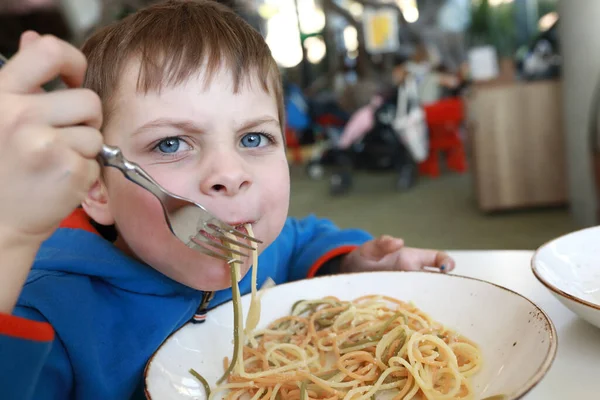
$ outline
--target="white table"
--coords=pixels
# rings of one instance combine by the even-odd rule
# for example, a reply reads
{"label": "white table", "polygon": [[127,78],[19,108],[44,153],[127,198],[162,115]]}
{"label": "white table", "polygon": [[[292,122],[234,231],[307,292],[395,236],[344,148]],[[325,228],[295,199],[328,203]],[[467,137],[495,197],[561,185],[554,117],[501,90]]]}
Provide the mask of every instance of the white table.
{"label": "white table", "polygon": [[456,260],[456,267],[452,274],[468,276],[495,283],[518,292],[531,300],[549,315],[557,330],[558,348],[555,360],[550,370],[541,382],[523,398],[527,400],[572,399],[600,399],[600,330],[584,321],[565,307],[536,279],[531,270],[530,263],[533,252],[529,251],[450,251],[449,254]]}

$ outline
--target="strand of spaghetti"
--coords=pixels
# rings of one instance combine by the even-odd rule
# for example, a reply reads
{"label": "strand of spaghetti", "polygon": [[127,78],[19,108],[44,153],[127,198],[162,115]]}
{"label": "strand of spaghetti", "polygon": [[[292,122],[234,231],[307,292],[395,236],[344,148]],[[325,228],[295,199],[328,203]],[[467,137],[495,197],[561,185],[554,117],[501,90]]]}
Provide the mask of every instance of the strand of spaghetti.
{"label": "strand of spaghetti", "polygon": [[254,356],[250,357],[247,358],[245,356],[243,359],[244,364],[252,364],[256,362],[262,361],[262,356]]}
{"label": "strand of spaghetti", "polygon": [[327,304],[334,305],[339,303],[339,299],[329,298],[325,298],[327,299],[315,300],[303,300],[297,303],[293,308],[292,315],[298,315],[302,314],[301,310],[307,310],[307,308],[301,306],[306,306]]}
{"label": "strand of spaghetti", "polygon": [[225,384],[218,386],[214,389],[212,390],[210,395],[208,398],[209,400],[213,400],[216,394],[217,393],[228,390],[232,389],[241,388],[253,387],[255,386],[251,382],[248,382],[244,383],[237,383]]}
{"label": "strand of spaghetti", "polygon": [[283,336],[293,334],[293,332],[289,330],[279,330],[267,328],[264,329],[256,330],[251,335],[255,338],[259,338],[263,336]]}
{"label": "strand of spaghetti", "polygon": [[[261,303],[257,295],[257,282],[258,260],[258,250],[256,249],[252,252],[253,258],[252,262],[251,283],[251,298],[249,310],[247,316],[245,331],[245,335],[250,335],[252,331],[256,328],[260,319],[261,309]],[[245,227],[250,236],[254,236],[251,224],[246,224]],[[258,248],[258,245],[255,246]]]}
{"label": "strand of spaghetti", "polygon": [[367,321],[363,322],[358,319],[356,323],[353,327],[345,330],[342,334],[342,330],[336,329],[336,327],[332,327],[332,330],[337,333],[336,341],[340,342],[347,339],[352,336],[356,334],[363,334],[367,333],[371,331],[375,331],[381,324],[376,321]]}
{"label": "strand of spaghetti", "polygon": [[389,361],[389,365],[398,364],[403,366],[411,374],[409,375],[414,381],[414,385],[410,391],[404,396],[403,400],[408,400],[413,399],[416,394],[421,388],[417,380],[417,374],[413,367],[402,357],[392,357]]}
{"label": "strand of spaghetti", "polygon": [[[344,364],[345,361],[349,361],[355,363],[358,361],[361,362],[365,362],[371,365],[376,365],[376,360],[369,353],[362,351],[358,351],[353,353],[344,355],[338,360],[337,365],[338,369],[346,374],[351,377],[358,380],[366,380],[365,378],[348,370]],[[382,367],[385,369],[385,365]]]}
{"label": "strand of spaghetti", "polygon": [[413,374],[417,383],[423,391],[433,391],[433,382],[427,382],[422,378],[422,374],[418,371],[423,369],[423,365],[417,362],[414,353],[415,345],[422,340],[428,340],[436,342],[445,352],[447,351],[449,358],[449,366],[453,367],[449,369],[452,373],[455,383],[451,390],[447,393],[436,397],[440,399],[452,399],[460,389],[462,379],[458,370],[458,365],[456,361],[456,357],[447,344],[435,336],[430,335],[426,336],[416,333],[409,339],[408,346],[408,358],[410,363],[418,366],[418,370]]}
{"label": "strand of spaghetti", "polygon": [[438,337],[434,335],[429,334],[427,335],[414,335],[414,338],[410,338],[415,341],[418,340],[421,342],[431,342],[437,346],[439,350],[445,354],[450,364],[458,370],[458,363],[456,355],[453,351],[451,347]]}
{"label": "strand of spaghetti", "polygon": [[384,300],[388,302],[393,303],[400,306],[408,309],[409,308],[417,308],[415,307],[411,307],[411,304],[397,299],[389,296],[381,295],[367,295],[358,298],[353,301],[357,302],[364,301],[364,300],[369,299],[375,299],[379,301]]}
{"label": "strand of spaghetti", "polygon": [[265,391],[265,388],[260,388],[256,393],[251,399],[252,400],[258,400],[262,395]]}
{"label": "strand of spaghetti", "polygon": [[238,375],[246,379],[254,379],[260,377],[264,377],[274,373],[280,373],[289,371],[297,369],[301,367],[300,363],[293,363],[281,367],[260,372],[256,373],[247,373],[245,372]]}
{"label": "strand of spaghetti", "polygon": [[[403,334],[407,337],[410,337],[412,333],[410,331],[405,325],[399,325],[384,335],[376,346],[375,357],[379,362],[383,363],[383,355],[388,346],[398,337]],[[399,351],[402,352],[402,349]]]}
{"label": "strand of spaghetti", "polygon": [[456,377],[455,371],[451,368],[444,368],[439,371],[438,376],[448,375],[453,379],[452,381],[444,380],[446,382],[455,382],[454,387],[446,385],[444,392],[435,389],[432,381],[431,388],[424,389],[424,392],[430,394],[430,398],[431,397],[438,399],[452,399],[457,398],[464,381],[460,375]]}
{"label": "strand of spaghetti", "polygon": [[267,346],[269,347],[265,346],[266,352],[266,358],[268,359],[271,354],[276,351],[280,351],[280,353],[286,353],[293,356],[295,355],[304,360],[307,358],[307,354],[305,350],[296,345],[288,343],[274,343]]}
{"label": "strand of spaghetti", "polygon": [[453,343],[449,345],[449,346],[455,354],[458,352],[458,354],[464,354],[468,355],[469,363],[466,363],[461,366],[459,364],[459,371],[464,375],[468,377],[474,374],[479,371],[481,365],[480,361],[480,355],[475,346],[469,343]]}
{"label": "strand of spaghetti", "polygon": [[229,391],[231,392],[227,395],[226,400],[236,400],[240,398],[242,396],[246,394],[246,388],[242,388],[234,391]]}
{"label": "strand of spaghetti", "polygon": [[277,383],[279,384],[276,384],[273,390],[269,399],[270,400],[275,400],[279,391],[281,387],[281,384]]}
{"label": "strand of spaghetti", "polygon": [[362,387],[362,389],[366,388],[367,390],[362,390],[363,393],[360,397],[356,398],[353,397],[353,391],[355,391],[359,388],[350,390],[347,394],[344,399],[363,400],[368,399],[373,396],[379,391],[384,390],[388,390],[399,386],[403,382],[396,382],[385,384],[383,383],[386,378],[393,372],[401,370],[397,367],[391,367],[382,372],[379,378],[373,385],[367,386]]}
{"label": "strand of spaghetti", "polygon": [[294,361],[289,359],[282,354],[278,352],[273,352],[268,358],[268,362],[274,365],[278,368],[282,366],[289,366],[290,364],[294,364],[298,363],[298,360]]}
{"label": "strand of spaghetti", "polygon": [[210,386],[204,377],[196,372],[194,369],[190,369],[189,371],[195,378],[199,380],[203,387],[204,387],[206,396],[207,398],[210,396],[211,390]]}
{"label": "strand of spaghetti", "polygon": [[352,353],[357,351],[361,351],[370,347],[376,346],[377,342],[378,341],[373,341],[352,347],[348,347],[341,350],[340,351],[341,354],[345,354]]}
{"label": "strand of spaghetti", "polygon": [[354,400],[353,396],[357,395],[361,395],[370,390],[371,386],[360,386],[362,387],[358,387],[354,388],[347,392],[343,399],[344,400],[348,400],[352,399]]}
{"label": "strand of spaghetti", "polygon": [[317,377],[311,374],[309,374],[305,372],[300,372],[300,374],[303,378],[304,379],[309,380],[315,384],[320,388],[326,391],[335,395],[337,394],[337,392],[328,382]]}
{"label": "strand of spaghetti", "polygon": [[275,380],[284,383],[288,381],[293,381],[298,380],[300,376],[297,372],[293,371],[287,371],[289,372],[277,373],[272,374],[262,377],[254,377],[251,379],[244,378],[236,375],[230,378],[231,382],[253,382],[256,386],[260,386]]}
{"label": "strand of spaghetti", "polygon": [[[416,381],[417,380],[413,380],[413,385],[411,390],[404,396],[403,400],[412,400],[420,389],[420,388],[416,382]],[[414,379],[414,375],[413,378]]]}
{"label": "strand of spaghetti", "polygon": [[[234,330],[233,334],[234,338],[234,352],[231,363],[225,373],[217,382],[218,385],[225,380],[232,372],[242,373],[244,371],[243,356],[243,346],[244,342],[243,329],[243,318],[241,306],[241,299],[239,287],[240,273],[239,263],[235,263],[230,263],[230,269],[232,292],[232,296],[234,323]],[[239,250],[236,246],[230,245],[233,250]],[[226,234],[231,240],[233,235],[226,233]],[[231,253],[232,257],[235,257],[235,253]]]}
{"label": "strand of spaghetti", "polygon": [[300,372],[304,379],[308,379],[323,389],[331,393],[337,393],[337,389],[351,388],[355,386],[361,382],[355,381],[341,382],[344,375],[340,379],[340,383],[332,380],[325,380],[318,377],[312,374],[309,374],[305,372]]}
{"label": "strand of spaghetti", "polygon": [[333,324],[333,330],[339,330],[345,323],[349,323],[352,326],[356,326],[352,324],[356,322],[357,310],[355,306],[351,305],[347,310],[342,312],[338,317]]}
{"label": "strand of spaghetti", "polygon": [[[260,360],[264,369],[268,369],[269,365],[268,366],[268,361],[265,355],[255,349],[246,347],[244,350],[252,354]],[[245,363],[246,363],[250,360],[248,360],[244,359]]]}
{"label": "strand of spaghetti", "polygon": [[263,396],[262,399],[263,400],[269,399],[273,390],[273,388],[274,387],[270,386],[266,388],[266,391]]}
{"label": "strand of spaghetti", "polygon": [[317,337],[318,336],[315,328],[315,321],[318,315],[319,316],[320,316],[326,312],[337,311],[343,311],[346,307],[341,306],[343,307],[334,307],[331,309],[327,310],[320,310],[312,314],[309,320],[309,336],[313,337]]}
{"label": "strand of spaghetti", "polygon": [[[285,359],[289,363],[293,362],[296,363],[303,363],[307,365],[311,363],[318,362],[319,353],[311,347],[307,347],[303,348],[294,344],[285,343],[281,344],[271,345],[269,350],[274,349],[273,353],[268,354],[277,354]],[[296,353],[301,358],[298,360],[290,360],[281,353],[281,352],[287,353],[293,356],[293,353]],[[275,351],[279,351],[280,353],[275,353]],[[267,356],[267,360],[271,358]],[[311,353],[310,355],[307,353]]]}
{"label": "strand of spaghetti", "polygon": [[[399,400],[404,399],[406,395],[410,392],[414,385],[414,380],[413,376],[409,373],[407,376],[407,379],[401,391],[395,395],[393,399],[391,400]],[[418,387],[417,385],[417,389],[418,391]]]}
{"label": "strand of spaghetti", "polygon": [[[276,332],[281,329],[288,334],[293,334],[297,333],[297,329],[298,325],[302,326],[306,329],[308,328],[309,320],[305,318],[296,316],[287,316],[277,320],[266,329],[271,331]],[[283,328],[284,324],[286,326]]]}
{"label": "strand of spaghetti", "polygon": [[237,315],[236,321],[237,327],[237,338],[238,346],[235,346],[236,356],[236,361],[232,360],[232,364],[234,367],[234,371],[238,373],[243,373],[244,370],[243,361],[242,347],[244,342],[244,336],[242,328],[243,326],[243,316],[241,310],[241,295],[239,289],[239,282],[241,278],[240,273],[240,268],[238,263],[234,263],[232,268],[234,274],[235,286],[233,286],[233,295],[234,301],[239,305]]}

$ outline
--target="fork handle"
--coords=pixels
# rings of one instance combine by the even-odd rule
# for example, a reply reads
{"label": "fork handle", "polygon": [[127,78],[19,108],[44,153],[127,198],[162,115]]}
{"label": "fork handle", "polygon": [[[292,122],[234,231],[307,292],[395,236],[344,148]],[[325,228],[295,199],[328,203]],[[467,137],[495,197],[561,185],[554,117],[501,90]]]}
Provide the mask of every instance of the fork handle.
{"label": "fork handle", "polygon": [[132,182],[151,192],[153,194],[162,202],[165,197],[165,193],[159,184],[137,164],[126,159],[120,149],[116,147],[104,144],[98,156],[98,161],[101,165],[113,167],[121,171],[126,178]]}

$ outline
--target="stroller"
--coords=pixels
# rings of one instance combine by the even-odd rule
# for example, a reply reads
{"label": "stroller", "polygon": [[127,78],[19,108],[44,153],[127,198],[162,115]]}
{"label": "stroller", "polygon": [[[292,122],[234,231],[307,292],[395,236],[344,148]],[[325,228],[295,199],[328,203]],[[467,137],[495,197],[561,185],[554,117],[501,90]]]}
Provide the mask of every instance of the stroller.
{"label": "stroller", "polygon": [[374,126],[362,139],[354,143],[347,149],[332,148],[323,156],[325,163],[329,157],[330,163],[334,165],[334,170],[330,178],[329,186],[331,195],[340,195],[348,193],[353,186],[353,170],[362,170],[379,172],[392,170],[396,172],[394,185],[396,190],[403,191],[407,190],[414,186],[417,180],[418,172],[417,164],[410,152],[400,138],[393,126],[396,110],[396,104],[389,102],[383,104],[374,111]]}
{"label": "stroller", "polygon": [[428,145],[426,141],[427,134],[424,114],[419,102],[414,80],[408,79],[398,89],[398,96],[386,101],[380,96],[374,97],[370,105],[363,107],[354,114],[345,129],[342,137],[330,138],[330,147],[317,159],[308,164],[309,172],[317,166],[332,165],[334,170],[330,178],[330,192],[334,195],[346,194],[352,188],[352,170],[380,171],[393,170],[397,172],[395,179],[395,189],[403,191],[409,189],[416,183],[418,172],[417,164],[427,156]]}

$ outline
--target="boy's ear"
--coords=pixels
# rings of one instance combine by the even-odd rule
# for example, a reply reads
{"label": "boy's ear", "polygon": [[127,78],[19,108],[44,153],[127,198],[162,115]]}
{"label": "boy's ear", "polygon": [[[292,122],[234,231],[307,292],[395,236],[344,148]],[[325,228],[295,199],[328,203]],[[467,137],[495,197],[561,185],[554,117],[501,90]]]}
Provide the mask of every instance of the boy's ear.
{"label": "boy's ear", "polygon": [[90,217],[99,224],[109,226],[114,224],[114,219],[110,210],[108,193],[105,185],[101,179],[98,179],[90,189],[86,198],[82,203],[83,208],[89,217]]}

